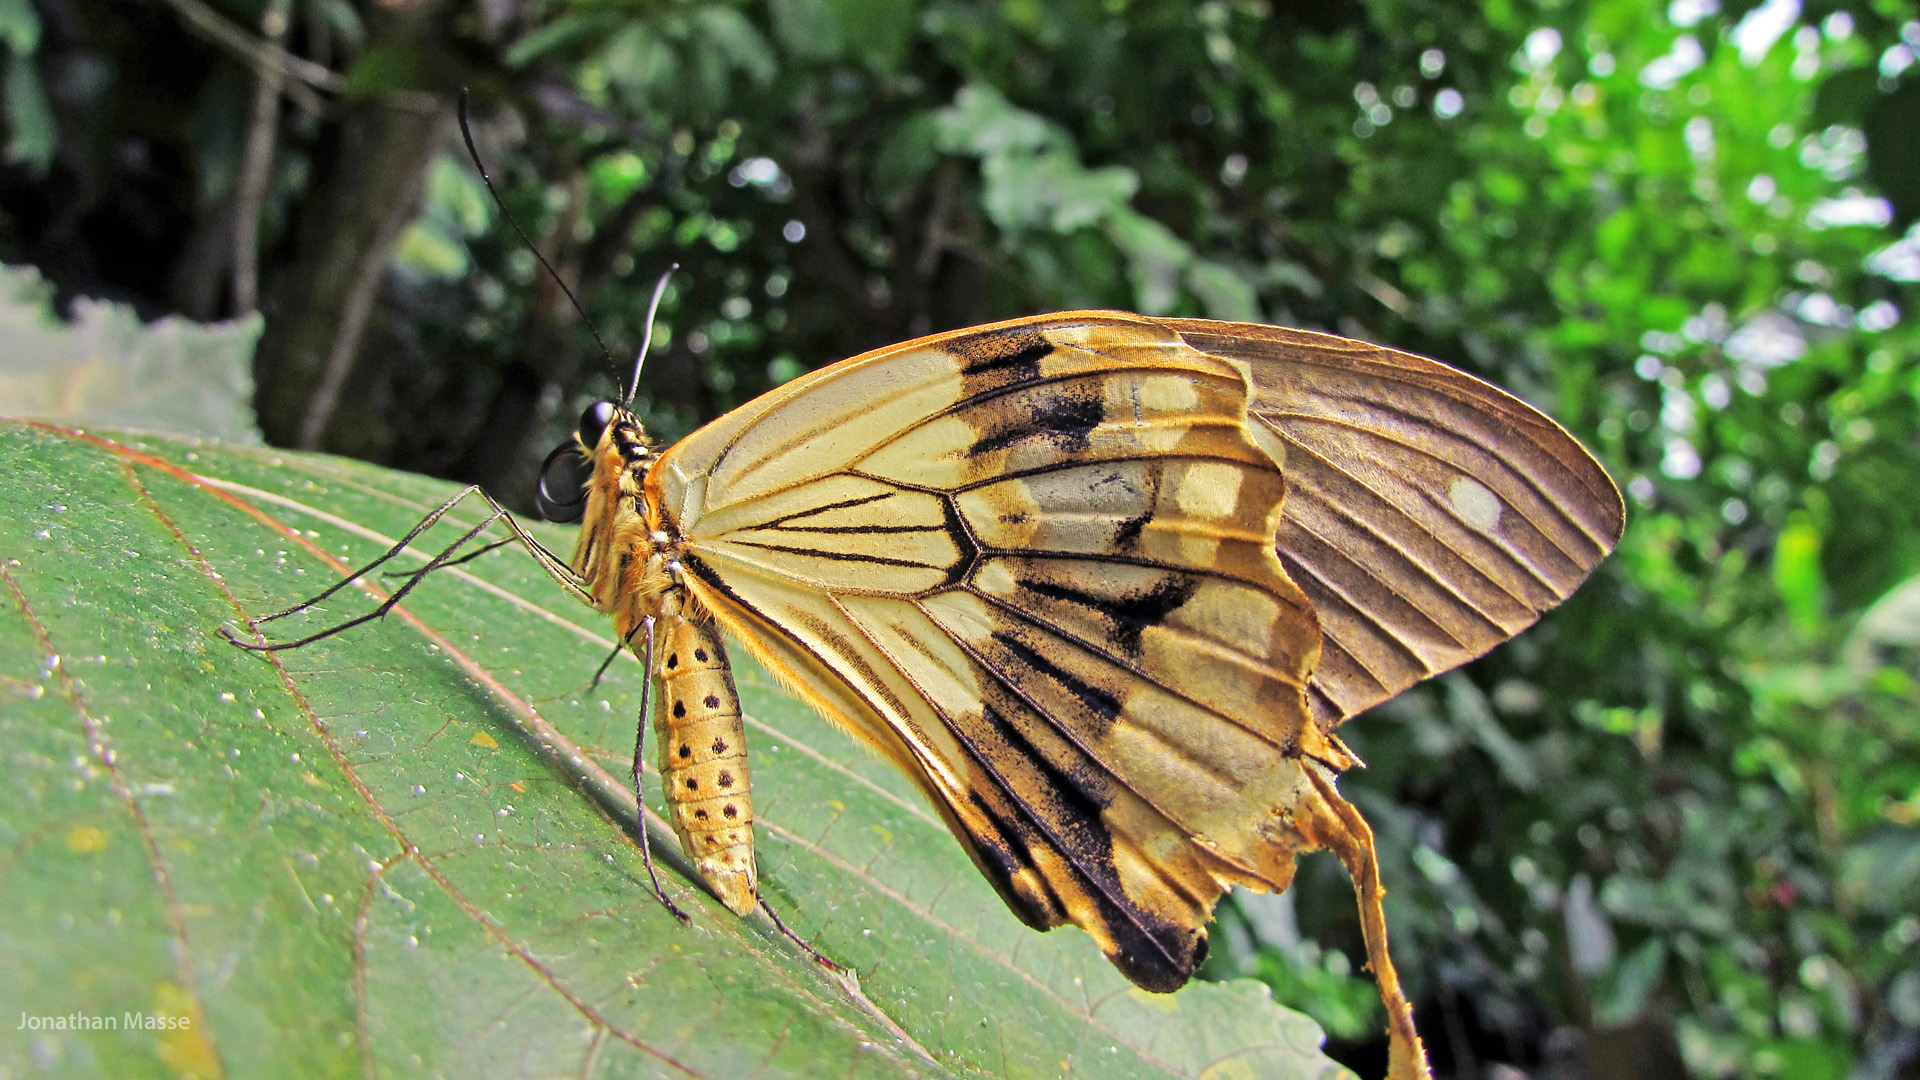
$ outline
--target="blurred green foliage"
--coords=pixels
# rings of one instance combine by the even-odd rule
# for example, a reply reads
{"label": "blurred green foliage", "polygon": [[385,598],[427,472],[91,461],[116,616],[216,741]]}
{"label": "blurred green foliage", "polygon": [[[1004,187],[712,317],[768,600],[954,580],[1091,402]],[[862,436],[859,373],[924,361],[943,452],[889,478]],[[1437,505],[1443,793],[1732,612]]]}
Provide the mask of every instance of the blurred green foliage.
{"label": "blurred green foliage", "polygon": [[[1661,1074],[1666,1061],[1695,1076],[1894,1077],[1920,1069],[1920,380],[1920,230],[1920,13],[1903,0],[1676,0],[1663,9],[1621,0],[1267,2],[852,0],[514,2],[438,10],[398,32],[372,7],[302,0],[290,47],[344,74],[342,109],[475,92],[477,139],[514,215],[582,293],[601,335],[623,350],[642,339],[646,294],[666,262],[680,262],[640,398],[649,426],[667,440],[807,368],[923,332],[1057,308],[1099,306],[1320,327],[1432,355],[1483,374],[1548,409],[1596,449],[1629,495],[1630,523],[1620,551],[1567,606],[1497,654],[1359,719],[1344,732],[1371,767],[1344,782],[1379,830],[1396,948],[1445,1071],[1500,1060],[1553,1075]],[[103,13],[58,0],[0,1],[10,166],[0,177],[0,258],[41,264],[66,291],[118,293],[166,310],[223,263],[187,255],[224,219],[252,89],[248,68],[179,29],[170,7]],[[608,382],[592,339],[545,284],[450,138],[420,180],[423,208],[401,233],[350,391],[384,420],[379,440],[329,436],[381,460],[525,490],[536,461]],[[1210,974],[1262,978],[1368,1061],[1378,1026],[1344,875],[1316,856],[1288,897],[1227,912]],[[269,279],[303,258],[292,225],[355,164],[329,114],[290,109],[280,121],[263,233]],[[178,45],[173,74],[142,81],[158,42]],[[254,0],[223,0],[218,11],[239,28],[258,23]],[[538,408],[504,409],[504,388],[530,380]],[[487,443],[508,448],[491,474],[472,463]],[[527,331],[546,319],[570,347]]]}

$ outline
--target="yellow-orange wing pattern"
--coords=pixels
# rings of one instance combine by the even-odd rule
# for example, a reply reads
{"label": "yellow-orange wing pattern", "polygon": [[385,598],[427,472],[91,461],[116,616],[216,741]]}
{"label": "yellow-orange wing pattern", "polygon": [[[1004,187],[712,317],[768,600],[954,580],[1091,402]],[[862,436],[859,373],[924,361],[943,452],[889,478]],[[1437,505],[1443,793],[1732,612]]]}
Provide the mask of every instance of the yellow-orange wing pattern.
{"label": "yellow-orange wing pattern", "polygon": [[1305,790],[1301,753],[1340,763],[1308,721],[1304,691],[1320,639],[1311,608],[1282,570],[1271,546],[1285,487],[1276,464],[1248,434],[1246,373],[1140,318],[1090,312],[966,331],[871,353],[793,382],[677,444],[651,470],[648,486],[688,543],[683,558],[689,591],[760,658],[820,708],[916,778],[1018,915],[1037,928],[1076,922],[1141,986],[1169,991],[1187,980],[1201,955],[1213,902],[1235,880],[1285,887],[1294,845],[1266,836]]}

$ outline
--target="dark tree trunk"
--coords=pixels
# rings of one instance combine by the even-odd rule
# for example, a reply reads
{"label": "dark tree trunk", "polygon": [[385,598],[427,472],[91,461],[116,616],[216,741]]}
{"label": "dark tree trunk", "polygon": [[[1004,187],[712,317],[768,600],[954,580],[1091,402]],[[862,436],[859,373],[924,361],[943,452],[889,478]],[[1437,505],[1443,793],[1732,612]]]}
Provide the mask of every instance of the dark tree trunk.
{"label": "dark tree trunk", "polygon": [[348,105],[328,172],[314,187],[324,194],[298,230],[293,260],[269,288],[266,302],[267,326],[256,357],[256,405],[262,429],[270,443],[379,457],[378,436],[366,427],[371,419],[344,395],[395,238],[416,213],[424,170],[438,148],[451,110],[441,101],[413,93],[400,106],[383,100]]}

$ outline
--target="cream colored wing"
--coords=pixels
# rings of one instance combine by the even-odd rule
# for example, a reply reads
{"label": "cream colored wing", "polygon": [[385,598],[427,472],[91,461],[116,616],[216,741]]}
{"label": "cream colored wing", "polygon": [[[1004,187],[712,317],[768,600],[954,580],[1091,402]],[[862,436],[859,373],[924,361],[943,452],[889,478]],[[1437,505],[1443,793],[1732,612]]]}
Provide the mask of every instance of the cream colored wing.
{"label": "cream colored wing", "polygon": [[865,355],[802,378],[699,431],[667,452],[649,474],[648,489],[685,540],[680,557],[689,590],[758,656],[821,709],[917,778],[1016,913],[1038,928],[1071,921],[1088,930],[1123,971],[1144,987],[1168,991],[1184,982],[1204,953],[1205,926],[1218,895],[1234,881],[1284,888],[1298,842],[1281,824],[1308,787],[1301,755],[1343,765],[1309,720],[1304,689],[1320,640],[1310,606],[1273,554],[1284,482],[1247,427],[1248,382],[1243,367],[1204,354],[1153,320],[1108,313],[1074,313],[943,335]]}
{"label": "cream colored wing", "polygon": [[1254,417],[1272,433],[1289,490],[1277,541],[1281,563],[1311,601],[1324,633],[1322,656],[1309,687],[1316,718],[1327,728],[1425,678],[1469,661],[1522,630],[1567,597],[1614,547],[1622,531],[1625,511],[1617,489],[1593,457],[1551,418],[1491,384],[1431,360],[1345,338],[1268,326],[1168,319],[1165,324],[1198,350],[1251,365]]}

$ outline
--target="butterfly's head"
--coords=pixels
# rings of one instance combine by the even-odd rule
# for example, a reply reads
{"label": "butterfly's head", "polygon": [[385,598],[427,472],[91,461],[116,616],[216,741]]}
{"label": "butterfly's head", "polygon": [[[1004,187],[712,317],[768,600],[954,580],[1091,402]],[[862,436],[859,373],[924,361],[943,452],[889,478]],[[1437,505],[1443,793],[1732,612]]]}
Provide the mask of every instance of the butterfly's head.
{"label": "butterfly's head", "polygon": [[[588,406],[581,415],[574,438],[555,447],[541,467],[535,494],[536,508],[545,520],[568,523],[582,520],[596,491],[617,491],[625,473],[636,483],[642,479],[653,455],[652,443],[636,416],[625,405],[604,398]],[[562,478],[553,476],[558,466]]]}

